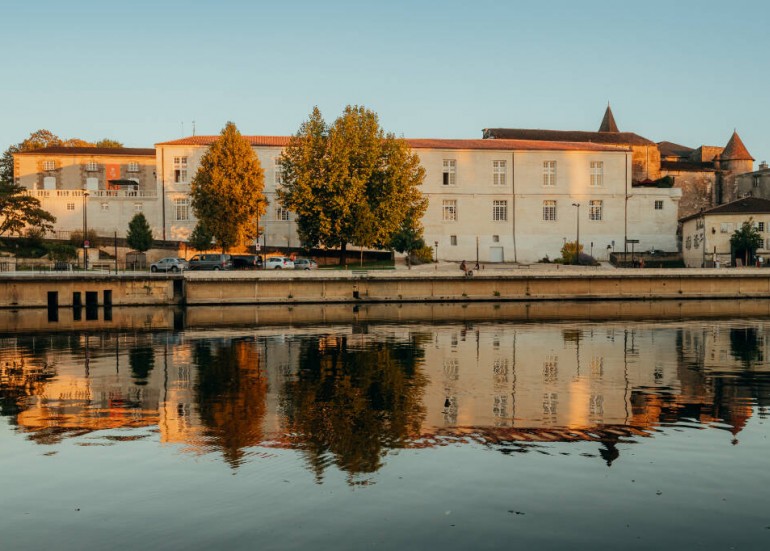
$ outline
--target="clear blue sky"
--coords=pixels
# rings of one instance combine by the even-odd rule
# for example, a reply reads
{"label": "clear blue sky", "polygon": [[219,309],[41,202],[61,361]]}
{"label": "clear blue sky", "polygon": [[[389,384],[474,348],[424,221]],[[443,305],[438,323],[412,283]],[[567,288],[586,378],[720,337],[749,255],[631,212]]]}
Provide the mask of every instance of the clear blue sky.
{"label": "clear blue sky", "polygon": [[770,160],[770,10],[759,1],[650,1],[643,3],[581,1],[393,0],[375,3],[362,0],[296,1],[220,1],[134,0],[127,2],[76,0],[8,1],[0,19],[0,47],[4,62],[0,84],[0,149],[20,141],[37,128],[47,128],[63,138],[77,137],[92,141],[108,136],[136,148],[191,134],[194,119],[198,134],[217,134],[229,119],[245,134],[291,135],[317,104],[329,122],[348,104],[361,104],[379,113],[382,127],[405,137],[477,138],[485,126],[596,131],[609,100],[621,131],[632,131],[656,141],[667,140],[694,147],[704,144],[724,146],[735,127],[757,161]]}

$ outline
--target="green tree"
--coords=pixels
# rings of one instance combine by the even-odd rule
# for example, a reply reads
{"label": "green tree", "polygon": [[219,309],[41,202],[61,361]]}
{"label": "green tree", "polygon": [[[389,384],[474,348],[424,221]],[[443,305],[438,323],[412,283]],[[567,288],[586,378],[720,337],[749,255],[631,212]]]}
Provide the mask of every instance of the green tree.
{"label": "green tree", "polygon": [[152,231],[143,213],[138,213],[130,220],[126,238],[128,245],[133,249],[139,252],[144,252],[151,248],[153,242]]}
{"label": "green tree", "polygon": [[114,148],[119,149],[124,147],[123,143],[109,138],[104,138],[95,143],[96,147],[107,148]]}
{"label": "green tree", "polygon": [[31,151],[47,147],[63,145],[63,141],[57,136],[48,130],[40,129],[30,134],[30,136],[18,144],[10,146],[4,153],[0,161],[0,182],[11,184],[14,182],[14,167],[13,154],[21,152]]}
{"label": "green tree", "polygon": [[744,261],[744,265],[748,265],[749,261],[754,254],[756,250],[760,248],[763,244],[763,240],[762,236],[757,229],[752,218],[747,219],[749,220],[743,222],[740,229],[735,230],[730,239],[731,246],[737,258],[742,256]]}
{"label": "green tree", "polygon": [[228,122],[218,139],[202,157],[200,167],[191,183],[192,207],[197,218],[204,223],[224,252],[230,247],[257,237],[256,219],[266,212],[266,201],[263,193],[264,185],[264,174],[257,156],[246,139],[241,136],[234,123]]}
{"label": "green tree", "polygon": [[409,254],[426,246],[423,236],[423,230],[421,225],[419,219],[415,219],[414,215],[407,215],[398,230],[392,235],[390,247],[400,253],[404,253]]}
{"label": "green tree", "polygon": [[56,218],[45,210],[41,208],[39,199],[26,194],[27,189],[12,182],[0,181],[0,237],[4,235],[21,235],[25,227],[32,227],[37,228],[44,233],[52,231]]}
{"label": "green tree", "polygon": [[196,250],[201,251],[208,250],[211,246],[213,238],[212,234],[202,222],[198,221],[188,240],[189,244]]}
{"label": "green tree", "polygon": [[366,247],[387,248],[408,215],[418,221],[427,207],[427,201],[418,189],[426,175],[417,155],[412,153],[406,141],[384,133],[374,112],[359,106],[348,106],[331,127],[327,126],[318,108],[314,108],[309,118],[292,138],[280,159],[283,183],[277,194],[282,206],[296,213],[298,233],[304,245],[310,247],[320,245],[340,248],[340,264],[345,263],[347,244],[352,244]]}
{"label": "green tree", "polygon": [[[69,243],[74,247],[79,248],[83,246],[85,240],[82,230],[75,230],[70,233]],[[89,229],[87,235],[87,239],[91,248],[98,248],[100,245],[100,239],[95,229]]]}

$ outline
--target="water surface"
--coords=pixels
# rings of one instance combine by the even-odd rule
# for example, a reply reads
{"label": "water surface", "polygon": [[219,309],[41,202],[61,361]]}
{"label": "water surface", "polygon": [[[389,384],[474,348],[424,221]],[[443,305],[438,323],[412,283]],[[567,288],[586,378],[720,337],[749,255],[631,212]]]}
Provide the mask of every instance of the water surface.
{"label": "water surface", "polygon": [[[770,544],[769,444],[766,417],[770,395],[769,324],[767,317],[731,319],[619,320],[556,322],[436,316],[435,310],[423,311],[422,321],[346,318],[314,309],[193,310],[179,315],[115,312],[107,324],[74,330],[62,315],[63,331],[15,332],[0,339],[0,549],[360,549],[364,548],[439,549],[766,549]],[[205,316],[222,318],[219,323],[195,323]]]}

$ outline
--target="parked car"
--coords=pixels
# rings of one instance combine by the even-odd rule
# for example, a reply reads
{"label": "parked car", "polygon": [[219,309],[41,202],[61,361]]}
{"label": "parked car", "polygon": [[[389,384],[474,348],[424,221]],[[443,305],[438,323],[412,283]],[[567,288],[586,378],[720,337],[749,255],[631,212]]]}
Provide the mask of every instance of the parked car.
{"label": "parked car", "polygon": [[188,262],[185,259],[172,257],[168,257],[151,264],[150,268],[151,272],[172,272],[176,273],[189,268]]}
{"label": "parked car", "polygon": [[230,254],[200,254],[192,257],[189,261],[189,270],[231,270],[233,266]]}
{"label": "parked car", "polygon": [[231,259],[234,269],[256,269],[261,268],[262,263],[261,261],[261,257],[256,255],[232,255]]}
{"label": "parked car", "polygon": [[317,269],[318,265],[316,261],[312,259],[306,258],[297,258],[294,262],[294,268],[301,270],[310,270]]}
{"label": "parked car", "polygon": [[267,258],[266,269],[293,269],[295,266],[294,262],[288,257],[281,257],[276,256]]}

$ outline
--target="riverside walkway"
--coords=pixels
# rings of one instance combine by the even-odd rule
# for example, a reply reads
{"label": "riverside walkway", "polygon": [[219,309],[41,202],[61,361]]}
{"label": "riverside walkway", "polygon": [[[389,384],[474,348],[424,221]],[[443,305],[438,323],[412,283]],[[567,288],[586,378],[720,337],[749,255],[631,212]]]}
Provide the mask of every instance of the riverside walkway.
{"label": "riverside walkway", "polygon": [[85,306],[222,305],[251,304],[436,302],[482,302],[556,300],[628,300],[770,298],[770,270],[753,268],[709,269],[616,269],[610,266],[586,267],[536,264],[527,267],[514,265],[488,265],[474,272],[473,276],[465,276],[457,263],[440,263],[386,270],[364,270],[360,269],[297,271],[273,270],[255,271],[199,272],[172,274],[86,272],[44,273],[25,272],[0,274],[0,308]]}

